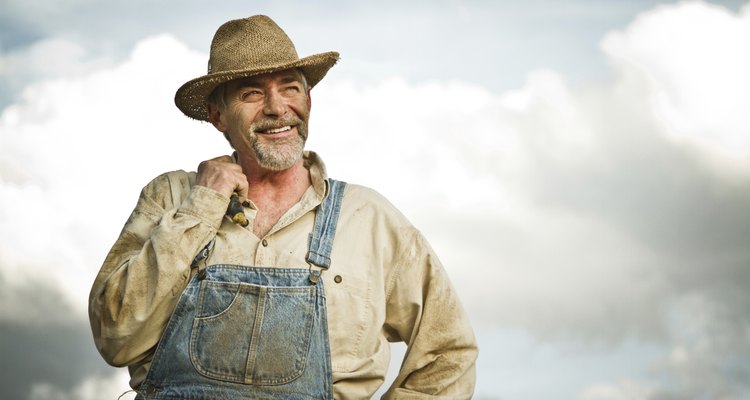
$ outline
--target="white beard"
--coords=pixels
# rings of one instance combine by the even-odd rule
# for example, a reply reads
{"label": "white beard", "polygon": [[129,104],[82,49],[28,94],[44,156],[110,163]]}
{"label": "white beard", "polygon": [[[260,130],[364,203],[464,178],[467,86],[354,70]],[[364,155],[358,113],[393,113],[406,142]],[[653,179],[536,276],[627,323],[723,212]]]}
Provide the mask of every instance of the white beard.
{"label": "white beard", "polygon": [[302,157],[305,143],[304,138],[300,135],[296,135],[288,138],[269,140],[265,140],[261,137],[256,137],[251,146],[255,152],[258,162],[263,168],[274,171],[279,171],[287,169],[292,166]]}

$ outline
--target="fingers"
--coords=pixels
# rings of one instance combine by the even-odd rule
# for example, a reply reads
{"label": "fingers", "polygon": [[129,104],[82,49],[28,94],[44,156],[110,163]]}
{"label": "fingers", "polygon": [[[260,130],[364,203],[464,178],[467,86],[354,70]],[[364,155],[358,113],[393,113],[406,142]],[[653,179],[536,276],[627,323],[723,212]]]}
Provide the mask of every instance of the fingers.
{"label": "fingers", "polygon": [[230,156],[225,155],[201,162],[197,169],[196,185],[207,187],[216,191],[228,197],[230,197],[233,192],[237,192],[241,201],[246,200],[248,193],[248,187],[247,178],[238,164],[235,164]]}
{"label": "fingers", "polygon": [[222,155],[207,161],[214,161],[226,163],[234,163],[234,161],[232,157],[228,155]]}

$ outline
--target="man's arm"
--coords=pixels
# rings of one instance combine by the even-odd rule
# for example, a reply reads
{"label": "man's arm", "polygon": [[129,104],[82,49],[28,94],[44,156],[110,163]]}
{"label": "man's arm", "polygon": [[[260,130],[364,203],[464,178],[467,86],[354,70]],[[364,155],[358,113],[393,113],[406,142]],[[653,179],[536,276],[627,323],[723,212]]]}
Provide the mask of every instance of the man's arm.
{"label": "man's arm", "polygon": [[[113,366],[122,366],[137,363],[147,356],[157,343],[168,320],[190,276],[190,264],[199,250],[213,238],[221,222],[229,199],[218,192],[201,186],[189,186],[187,173],[182,172],[177,179],[169,179],[166,174],[157,177],[144,188],[135,208],[105,260],[91,290],[89,300],[89,316],[95,342],[104,359]],[[183,201],[172,198],[172,193],[183,193],[190,190]],[[179,185],[176,190],[170,185]]]}
{"label": "man's arm", "polygon": [[392,386],[386,394],[385,399],[407,398],[412,399],[433,398],[468,399],[472,396],[475,383],[475,363],[478,353],[477,344],[468,319],[445,271],[433,251],[420,233],[415,231],[408,235],[404,235],[402,254],[399,258],[395,277],[387,295],[387,315],[385,328],[391,341],[403,340],[408,346],[402,367]]}

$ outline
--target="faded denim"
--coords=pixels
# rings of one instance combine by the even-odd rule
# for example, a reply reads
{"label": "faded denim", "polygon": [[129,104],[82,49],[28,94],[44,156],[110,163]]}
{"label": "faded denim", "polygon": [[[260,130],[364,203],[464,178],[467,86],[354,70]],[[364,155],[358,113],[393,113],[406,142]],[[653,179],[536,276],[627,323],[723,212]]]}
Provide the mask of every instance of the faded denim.
{"label": "faded denim", "polygon": [[[319,269],[268,268],[221,264],[209,266],[193,277],[182,294],[156,350],[148,375],[138,391],[138,399],[332,399],[332,376],[325,293]],[[330,266],[330,255],[345,183],[331,180],[330,192],[316,213],[314,228],[310,236],[308,261],[324,270]]]}

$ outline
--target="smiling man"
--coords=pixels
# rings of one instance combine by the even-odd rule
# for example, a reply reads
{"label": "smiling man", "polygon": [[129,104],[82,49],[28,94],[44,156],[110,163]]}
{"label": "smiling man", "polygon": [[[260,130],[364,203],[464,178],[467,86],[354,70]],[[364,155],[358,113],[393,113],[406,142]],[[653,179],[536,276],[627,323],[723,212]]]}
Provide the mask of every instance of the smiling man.
{"label": "smiling man", "polygon": [[[214,90],[213,100],[208,103],[210,119],[217,129],[225,133],[232,146],[242,154],[253,154],[257,162],[256,167],[274,171],[282,171],[291,167],[302,158],[304,144],[307,138],[307,124],[310,108],[309,90],[303,74],[297,68],[258,76],[251,78],[234,80],[224,84]],[[237,105],[235,115],[227,115],[227,102]],[[236,132],[228,132],[229,127],[240,130]],[[230,125],[227,118],[235,118]],[[245,125],[250,121],[250,127]]]}
{"label": "smiling man", "polygon": [[[399,373],[385,398],[470,398],[474,389],[477,348],[472,329],[444,269],[423,236],[387,200],[371,189],[327,178],[321,157],[304,149],[311,103],[310,91],[338,60],[338,52],[322,53],[300,59],[287,35],[268,17],[258,16],[226,22],[214,35],[207,74],[184,84],[176,93],[175,103],[188,117],[209,122],[226,137],[235,153],[202,161],[195,172],[176,171],[163,174],[145,186],[135,208],[103,264],[90,293],[90,320],[97,348],[109,364],[129,367],[132,385],[139,399],[369,399],[384,382],[390,356],[388,342],[405,341],[408,348]],[[226,214],[228,206],[245,214],[249,223],[243,227]]]}

